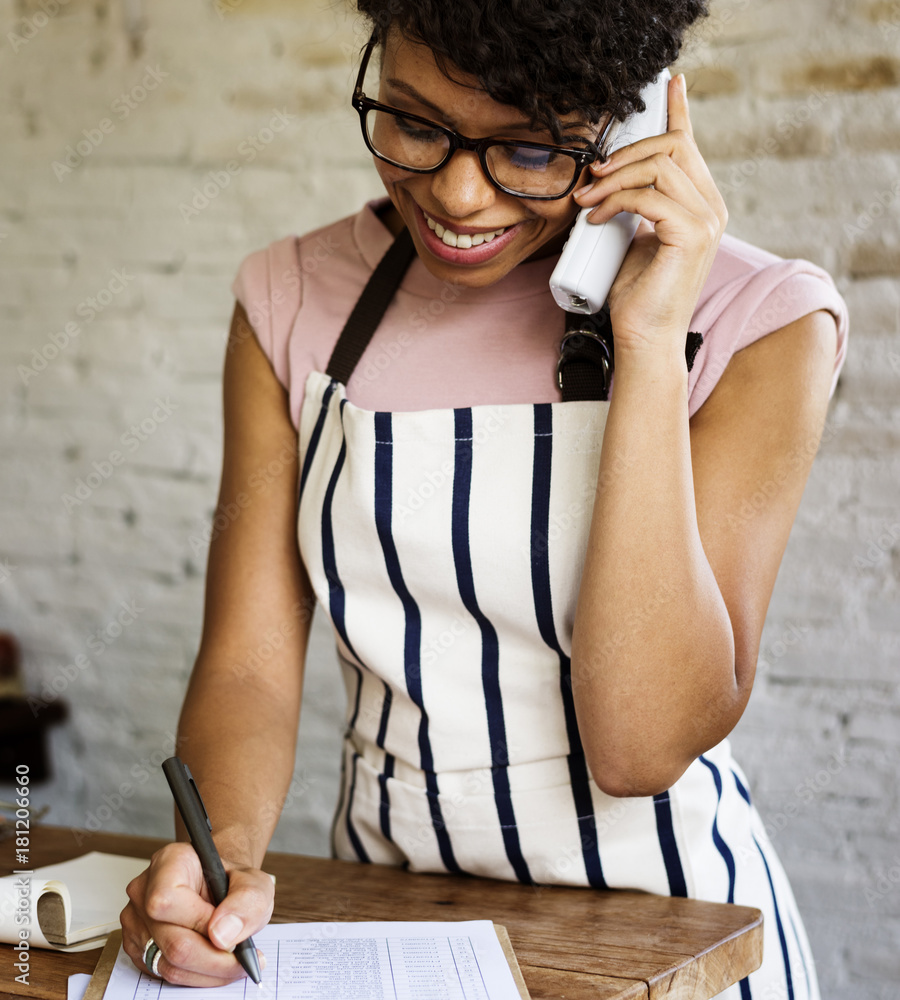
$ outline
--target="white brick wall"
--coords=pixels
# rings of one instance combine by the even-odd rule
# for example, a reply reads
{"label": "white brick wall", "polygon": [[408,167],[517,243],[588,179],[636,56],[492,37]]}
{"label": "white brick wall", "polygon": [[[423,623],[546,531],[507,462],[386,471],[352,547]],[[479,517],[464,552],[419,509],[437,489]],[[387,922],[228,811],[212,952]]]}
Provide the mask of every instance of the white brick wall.
{"label": "white brick wall", "polygon": [[[157,764],[172,751],[171,737],[199,638],[206,548],[198,543],[215,504],[221,453],[220,378],[234,272],[244,254],[290,232],[301,233],[347,213],[380,191],[348,105],[353,56],[365,37],[347,10],[305,0],[158,1],[143,4],[146,31],[132,42],[123,25],[124,4],[84,0],[54,1],[19,0],[0,5],[0,379],[0,520],[0,624],[20,637],[29,691],[57,684],[71,717],[51,735],[55,778],[34,791],[56,823],[168,835],[172,807]],[[779,575],[765,630],[756,690],[733,739],[808,922],[827,1000],[893,998],[900,975],[900,814],[896,779],[900,754],[898,578],[900,574],[900,4],[895,0],[719,0],[684,59],[697,138],[730,205],[730,232],[784,255],[806,257],[830,270],[851,306],[853,340],[821,449]],[[295,787],[272,846],[323,855],[335,792],[343,694],[322,612],[313,629]],[[52,165],[86,137],[103,140],[59,179]],[[62,499],[106,461],[112,468],[81,503]],[[251,161],[249,145],[281,110],[290,118]],[[186,219],[183,208],[212,178],[214,198]],[[122,602],[134,602],[134,620],[117,636],[114,624]],[[21,374],[43,350],[47,362],[39,372]],[[144,420],[143,441],[122,438]]]}

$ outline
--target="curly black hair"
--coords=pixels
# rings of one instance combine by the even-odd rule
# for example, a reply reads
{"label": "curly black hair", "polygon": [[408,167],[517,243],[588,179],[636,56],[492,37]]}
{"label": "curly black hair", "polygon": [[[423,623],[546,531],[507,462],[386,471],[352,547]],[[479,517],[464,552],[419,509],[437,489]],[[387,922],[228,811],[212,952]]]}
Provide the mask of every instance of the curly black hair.
{"label": "curly black hair", "polygon": [[533,127],[547,128],[559,143],[563,134],[559,116],[575,113],[594,124],[609,114],[620,120],[645,109],[639,91],[677,58],[687,29],[699,18],[708,15],[707,0],[356,0],[357,9],[370,20],[382,46],[393,26],[405,35],[430,47],[441,70],[451,77],[449,63],[477,78],[481,86],[495,101],[516,107],[529,117]]}

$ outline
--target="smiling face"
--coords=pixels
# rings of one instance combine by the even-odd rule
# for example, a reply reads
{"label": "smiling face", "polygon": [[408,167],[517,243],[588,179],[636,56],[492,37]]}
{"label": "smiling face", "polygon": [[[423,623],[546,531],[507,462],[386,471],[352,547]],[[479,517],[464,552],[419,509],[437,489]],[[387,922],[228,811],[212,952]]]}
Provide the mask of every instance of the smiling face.
{"label": "smiling face", "polygon": [[[434,277],[469,287],[482,287],[498,281],[523,261],[561,251],[578,209],[571,195],[551,201],[530,200],[506,194],[495,187],[484,174],[476,152],[457,150],[448,162],[434,174],[414,174],[373,157],[378,172],[403,224],[409,229],[420,258]],[[433,120],[472,138],[492,136],[551,144],[550,134],[533,132],[523,112],[493,100],[471,77],[458,72],[453,74],[472,87],[455,82],[441,72],[430,49],[392,30],[385,45],[378,100],[387,105]],[[597,129],[567,121],[568,130],[594,139]]]}

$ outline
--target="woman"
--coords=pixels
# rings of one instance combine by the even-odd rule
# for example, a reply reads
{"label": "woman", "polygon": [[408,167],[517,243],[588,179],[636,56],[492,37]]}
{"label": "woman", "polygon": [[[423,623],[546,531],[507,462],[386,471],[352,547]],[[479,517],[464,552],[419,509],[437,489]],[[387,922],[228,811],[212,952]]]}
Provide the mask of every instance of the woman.
{"label": "woman", "polygon": [[[750,695],[765,612],[845,350],[847,311],[826,273],[806,261],[786,261],[725,235],[726,208],[693,139],[683,76],[668,84],[669,131],[604,156],[606,125],[640,107],[639,93],[678,53],[684,30],[705,11],[702,2],[605,4],[590,0],[541,0],[485,4],[479,0],[362,0],[382,66],[361,71],[354,102],[388,198],[301,240],[291,236],[247,257],[233,286],[237,299],[225,367],[225,453],[219,505],[230,522],[211,542],[203,639],[180,721],[180,750],[201,785],[232,886],[225,903],[211,907],[191,848],[169,844],[131,886],[122,919],[126,951],[139,965],[151,937],[160,949],[157,972],[170,982],[213,986],[244,974],[226,949],[264,926],[272,912],[272,886],[259,869],[292,773],[311,609],[317,597],[332,621],[349,698],[342,790],[332,832],[336,855],[356,860],[535,882],[630,888],[759,906],[766,916],[762,968],[721,996],[818,998],[813,962],[793,896],[726,742]],[[556,369],[564,320],[546,284],[579,207],[592,207],[595,224],[628,210],[644,219],[608,298],[616,374],[609,400],[561,398]],[[705,338],[689,369],[685,352],[689,330]]]}

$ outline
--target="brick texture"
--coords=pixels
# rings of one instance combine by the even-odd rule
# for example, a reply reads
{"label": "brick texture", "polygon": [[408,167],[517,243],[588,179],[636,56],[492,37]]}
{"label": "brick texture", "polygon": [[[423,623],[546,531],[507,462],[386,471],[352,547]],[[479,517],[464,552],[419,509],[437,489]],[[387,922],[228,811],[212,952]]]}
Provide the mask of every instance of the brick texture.
{"label": "brick texture", "polygon": [[[303,0],[160,0],[123,4],[100,0],[15,0],[0,7],[0,379],[0,624],[20,637],[27,689],[69,704],[69,721],[51,731],[54,778],[33,792],[54,823],[170,835],[172,806],[158,764],[172,752],[172,734],[199,640],[209,520],[215,503],[221,455],[220,379],[234,273],[243,255],[291,232],[302,233],[348,213],[381,191],[347,102],[365,29],[348,7]],[[896,0],[716,0],[682,56],[697,140],[730,207],[729,231],[784,256],[804,256],[829,269],[850,304],[853,324],[850,353],[828,417],[831,431],[817,458],[778,578],[763,637],[756,689],[732,740],[807,918],[826,1000],[893,998],[900,975],[900,814],[896,776],[900,759],[900,601],[900,2]],[[295,777],[273,847],[324,855],[335,796],[343,701],[331,636],[320,611],[313,628]]]}

